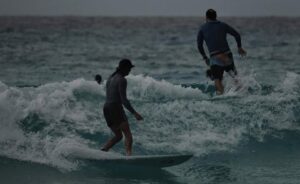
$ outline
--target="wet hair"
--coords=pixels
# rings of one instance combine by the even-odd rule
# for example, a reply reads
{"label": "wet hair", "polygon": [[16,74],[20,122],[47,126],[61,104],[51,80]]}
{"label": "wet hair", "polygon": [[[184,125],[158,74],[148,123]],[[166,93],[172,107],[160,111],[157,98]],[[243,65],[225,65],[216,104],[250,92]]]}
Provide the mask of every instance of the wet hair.
{"label": "wet hair", "polygon": [[208,9],[206,12],[206,17],[211,20],[216,20],[217,16],[217,15],[216,11],[212,9]]}
{"label": "wet hair", "polygon": [[112,77],[118,73],[119,71],[120,73],[120,70],[118,66],[115,71],[112,73],[110,77]]}

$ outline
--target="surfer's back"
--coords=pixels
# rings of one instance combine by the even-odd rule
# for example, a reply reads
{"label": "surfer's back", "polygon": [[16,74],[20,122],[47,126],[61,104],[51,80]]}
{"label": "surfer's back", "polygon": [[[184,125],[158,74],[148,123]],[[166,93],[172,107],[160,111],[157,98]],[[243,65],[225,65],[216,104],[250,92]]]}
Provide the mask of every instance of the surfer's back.
{"label": "surfer's back", "polygon": [[110,76],[106,84],[106,103],[122,103],[119,91],[120,85],[122,82],[126,82],[123,80],[126,80],[123,76],[117,73],[114,75]]}

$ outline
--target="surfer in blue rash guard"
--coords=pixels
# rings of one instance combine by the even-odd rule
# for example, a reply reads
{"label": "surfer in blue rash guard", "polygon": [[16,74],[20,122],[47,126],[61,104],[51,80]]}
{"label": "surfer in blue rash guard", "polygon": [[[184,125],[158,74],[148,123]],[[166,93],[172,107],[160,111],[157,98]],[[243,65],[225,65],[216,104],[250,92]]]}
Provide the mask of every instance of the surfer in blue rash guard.
{"label": "surfer in blue rash guard", "polygon": [[125,141],[126,155],[130,156],[132,153],[132,136],[129,124],[126,115],[124,111],[123,106],[133,114],[137,120],[143,120],[142,116],[137,112],[135,110],[127,98],[126,91],[127,85],[127,81],[125,77],[129,74],[131,70],[134,66],[129,59],[122,59],[119,63],[119,65],[114,73],[108,78],[106,85],[106,101],[103,108],[103,112],[108,126],[112,131],[114,133],[114,137],[109,140],[101,149],[103,151],[107,151],[111,148],[122,139],[123,135],[125,136]]}
{"label": "surfer in blue rash guard", "polygon": [[[233,36],[237,43],[238,49],[238,53],[242,56],[246,56],[246,51],[242,47],[240,34],[233,28],[227,24],[223,22],[217,20],[217,15],[216,11],[212,9],[208,9],[206,13],[206,23],[202,25],[198,33],[197,39],[197,43],[198,49],[204,60],[207,66],[210,66],[210,68],[207,72],[207,75],[215,82],[216,92],[219,95],[224,93],[224,87],[222,83],[223,75],[224,71],[228,72],[229,75],[234,78],[238,74],[234,64],[233,57],[228,44],[226,37],[227,33]],[[207,56],[204,50],[203,45],[204,40],[205,41],[210,55],[210,60]]]}

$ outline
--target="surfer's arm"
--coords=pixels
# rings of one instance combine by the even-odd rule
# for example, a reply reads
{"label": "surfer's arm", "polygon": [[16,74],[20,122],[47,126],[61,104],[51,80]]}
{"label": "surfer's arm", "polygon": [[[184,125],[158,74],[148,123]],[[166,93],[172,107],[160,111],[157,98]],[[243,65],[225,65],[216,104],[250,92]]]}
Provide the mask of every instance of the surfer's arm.
{"label": "surfer's arm", "polygon": [[246,51],[242,48],[241,40],[241,36],[240,35],[235,29],[230,26],[226,24],[225,23],[227,32],[228,33],[234,37],[236,41],[238,49],[238,53],[242,56],[245,56],[246,55]]}
{"label": "surfer's arm", "polygon": [[126,90],[127,86],[127,82],[126,79],[122,79],[119,84],[119,92],[121,99],[122,103],[126,108],[127,109],[133,114],[137,113],[136,112],[127,98]]}
{"label": "surfer's arm", "polygon": [[209,65],[209,60],[204,50],[203,45],[204,39],[202,30],[201,29],[198,33],[197,40],[197,45],[199,53],[200,53],[205,61],[206,64]]}
{"label": "surfer's arm", "polygon": [[226,28],[226,32],[233,36],[235,38],[237,45],[238,48],[242,48],[241,40],[241,36],[240,35],[235,29],[230,26],[226,24],[225,23]]}
{"label": "surfer's arm", "polygon": [[204,38],[203,36],[203,32],[200,30],[198,33],[197,40],[197,44],[198,50],[202,56],[204,60],[205,59],[207,58],[207,57],[203,47]]}

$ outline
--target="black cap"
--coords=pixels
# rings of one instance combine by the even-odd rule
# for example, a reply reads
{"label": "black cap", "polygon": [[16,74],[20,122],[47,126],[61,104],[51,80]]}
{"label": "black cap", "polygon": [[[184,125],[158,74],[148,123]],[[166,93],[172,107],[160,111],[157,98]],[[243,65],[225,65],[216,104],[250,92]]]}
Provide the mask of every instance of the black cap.
{"label": "black cap", "polygon": [[121,61],[120,59],[119,66],[118,66],[120,69],[125,68],[130,68],[134,67],[134,66],[129,59],[122,59]]}

